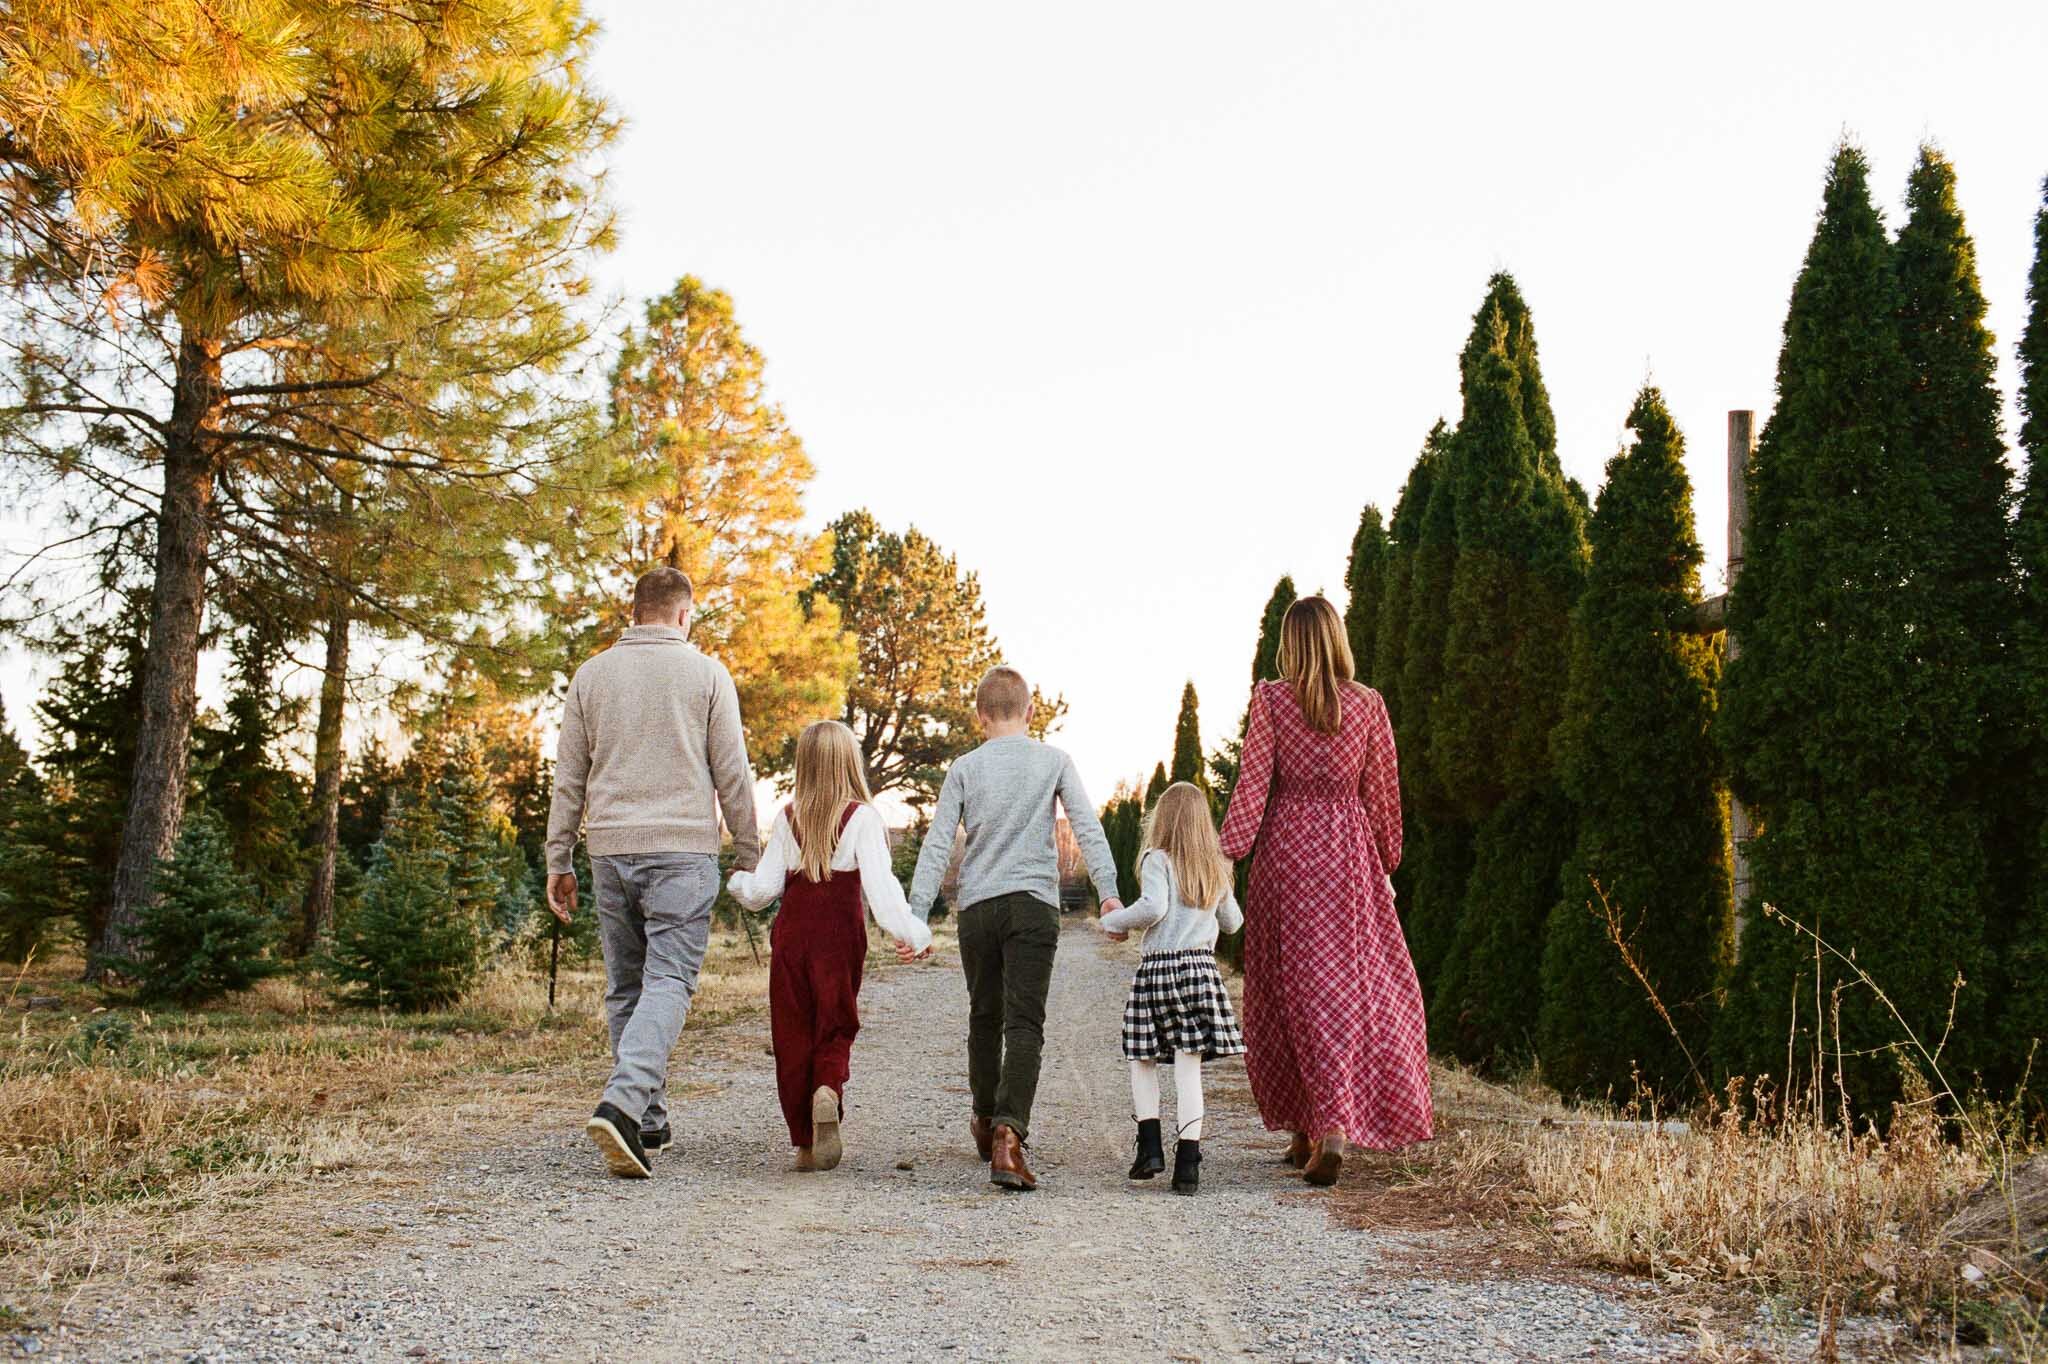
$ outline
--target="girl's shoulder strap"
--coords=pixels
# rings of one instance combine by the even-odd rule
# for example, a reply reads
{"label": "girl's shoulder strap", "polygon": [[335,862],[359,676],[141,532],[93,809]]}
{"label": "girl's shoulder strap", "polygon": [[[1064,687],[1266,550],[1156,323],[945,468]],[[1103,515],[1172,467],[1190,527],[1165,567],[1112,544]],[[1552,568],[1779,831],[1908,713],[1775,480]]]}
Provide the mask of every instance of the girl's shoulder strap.
{"label": "girl's shoulder strap", "polygon": [[864,807],[861,801],[849,801],[842,814],[838,827],[839,833],[843,835],[848,825],[856,814]]}
{"label": "girl's shoulder strap", "polygon": [[789,831],[792,840],[801,851],[802,842],[794,810],[793,801],[784,806],[780,814]]}

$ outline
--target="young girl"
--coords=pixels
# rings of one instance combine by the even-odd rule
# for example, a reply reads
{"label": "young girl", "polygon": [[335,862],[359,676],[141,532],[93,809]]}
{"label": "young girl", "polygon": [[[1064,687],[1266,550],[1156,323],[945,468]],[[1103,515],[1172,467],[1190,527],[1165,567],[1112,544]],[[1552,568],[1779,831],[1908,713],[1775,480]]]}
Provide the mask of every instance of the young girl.
{"label": "young girl", "polygon": [[1113,940],[1123,941],[1131,930],[1144,929],[1141,959],[1124,1012],[1123,1053],[1129,1062],[1137,1136],[1131,1180],[1148,1180],[1164,1169],[1158,1066],[1170,1059],[1175,1072],[1178,1128],[1172,1187],[1176,1193],[1194,1195],[1198,1186],[1203,1113],[1201,1066],[1205,1060],[1244,1053],[1245,1046],[1213,954],[1219,931],[1236,932],[1244,920],[1232,892],[1232,867],[1223,856],[1204,792],[1182,781],[1163,791],[1151,815],[1139,869],[1141,896],[1131,905],[1102,915],[1102,927]]}
{"label": "young girl", "polygon": [[783,903],[771,929],[770,1007],[779,1096],[800,1171],[836,1168],[844,1154],[840,1128],[852,1044],[859,1027],[857,1000],[867,949],[863,901],[906,958],[930,948],[931,930],[910,914],[904,892],[893,874],[886,830],[871,801],[856,740],[846,725],[828,721],[811,724],[801,734],[796,747],[794,798],[774,822],[756,871],[732,874],[727,887],[746,909],[759,911],[779,897]]}

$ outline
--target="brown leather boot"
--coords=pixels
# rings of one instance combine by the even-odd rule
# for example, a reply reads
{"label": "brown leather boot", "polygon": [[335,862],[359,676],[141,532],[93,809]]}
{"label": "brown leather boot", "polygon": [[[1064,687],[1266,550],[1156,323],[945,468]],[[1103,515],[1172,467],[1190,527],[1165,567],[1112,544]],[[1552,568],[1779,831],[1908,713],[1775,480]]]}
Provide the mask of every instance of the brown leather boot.
{"label": "brown leather boot", "polygon": [[1346,1144],[1341,1132],[1324,1135],[1316,1144],[1312,1157],[1303,1171],[1307,1183],[1321,1187],[1335,1185],[1341,1171],[1346,1151]]}
{"label": "brown leather boot", "polygon": [[1004,1189],[1014,1191],[1033,1191],[1037,1186],[1035,1177],[1025,1163],[1022,1142],[1013,1129],[1005,1125],[995,1125],[993,1132],[991,1159],[991,1182]]}
{"label": "brown leather boot", "polygon": [[1309,1163],[1312,1153],[1311,1143],[1305,1133],[1297,1132],[1292,1134],[1285,1156],[1286,1162],[1297,1170],[1301,1170]]}
{"label": "brown leather boot", "polygon": [[991,1119],[975,1116],[970,1120],[970,1130],[980,1159],[987,1163],[992,1157],[992,1148],[994,1137],[994,1127]]}

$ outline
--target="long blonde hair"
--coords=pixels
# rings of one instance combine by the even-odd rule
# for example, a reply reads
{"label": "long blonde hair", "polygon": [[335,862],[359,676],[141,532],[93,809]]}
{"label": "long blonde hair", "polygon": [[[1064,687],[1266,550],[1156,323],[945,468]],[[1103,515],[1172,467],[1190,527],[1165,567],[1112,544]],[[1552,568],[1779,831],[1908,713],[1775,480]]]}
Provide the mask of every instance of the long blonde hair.
{"label": "long blonde hair", "polygon": [[806,726],[796,742],[791,825],[800,847],[800,870],[810,882],[827,879],[847,805],[871,802],[858,743],[849,727],[837,721],[819,721]]}
{"label": "long blonde hair", "polygon": [[1341,618],[1330,602],[1319,595],[1298,599],[1287,611],[1283,619],[1277,665],[1283,678],[1291,682],[1299,707],[1312,730],[1333,734],[1340,728],[1344,687],[1354,676],[1355,666]]}
{"label": "long blonde hair", "polygon": [[1196,909],[1214,911],[1232,887],[1232,867],[1223,854],[1205,793],[1189,782],[1177,782],[1167,787],[1156,803],[1146,826],[1145,847],[1164,851],[1173,870],[1180,900]]}

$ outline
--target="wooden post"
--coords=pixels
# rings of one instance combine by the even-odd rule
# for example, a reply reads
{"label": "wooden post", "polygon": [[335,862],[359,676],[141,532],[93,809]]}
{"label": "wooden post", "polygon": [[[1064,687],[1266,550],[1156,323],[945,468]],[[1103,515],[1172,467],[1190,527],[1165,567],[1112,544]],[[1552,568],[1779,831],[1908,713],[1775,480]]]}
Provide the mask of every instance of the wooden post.
{"label": "wooden post", "polygon": [[[1744,545],[1749,522],[1747,474],[1755,451],[1754,411],[1732,409],[1728,414],[1727,473],[1727,592],[1731,597],[1744,562]],[[1746,926],[1746,910],[1752,886],[1747,844],[1754,832],[1745,805],[1730,795],[1730,824],[1735,920],[1734,947],[1739,958]],[[1724,662],[1732,662],[1739,653],[1739,639],[1732,629],[1724,635]]]}

